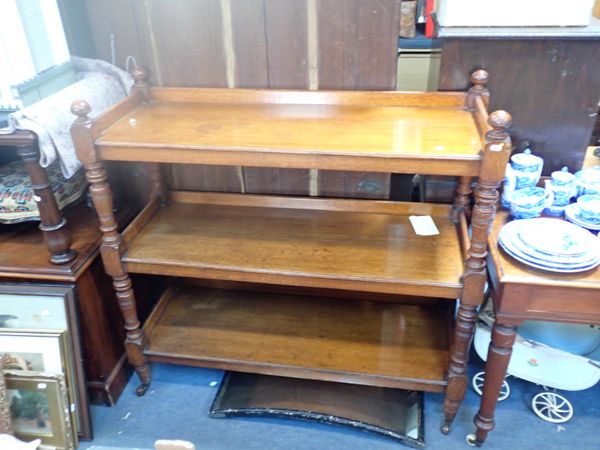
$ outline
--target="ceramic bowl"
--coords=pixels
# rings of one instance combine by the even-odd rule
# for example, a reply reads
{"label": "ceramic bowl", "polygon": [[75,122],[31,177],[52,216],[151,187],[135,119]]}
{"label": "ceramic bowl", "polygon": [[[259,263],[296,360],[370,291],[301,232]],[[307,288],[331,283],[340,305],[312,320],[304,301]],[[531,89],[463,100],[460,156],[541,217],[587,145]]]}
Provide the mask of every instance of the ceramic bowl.
{"label": "ceramic bowl", "polygon": [[554,205],[554,204],[544,209],[544,213],[550,216],[557,217],[561,217],[565,214],[566,205]]}
{"label": "ceramic bowl", "polygon": [[522,219],[538,217],[543,211],[547,207],[551,205],[553,198],[552,193],[540,187],[530,187],[518,190],[517,190],[510,196],[511,210],[511,215],[517,219]]}
{"label": "ceramic bowl", "polygon": [[579,208],[579,214],[582,219],[586,221],[595,222],[600,221],[600,195],[582,195],[577,200],[577,204]]}

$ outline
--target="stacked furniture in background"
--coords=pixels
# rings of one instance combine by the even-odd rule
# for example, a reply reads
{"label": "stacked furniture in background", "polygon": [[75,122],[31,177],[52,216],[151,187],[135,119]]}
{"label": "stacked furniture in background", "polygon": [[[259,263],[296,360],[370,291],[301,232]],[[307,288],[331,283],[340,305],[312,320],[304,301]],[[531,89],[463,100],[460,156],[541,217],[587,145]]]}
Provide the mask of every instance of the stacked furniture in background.
{"label": "stacked furniture in background", "polygon": [[[486,280],[487,236],[512,143],[506,131],[512,120],[503,110],[488,115],[487,72],[473,72],[470,92],[436,93],[350,92],[163,88],[151,88],[139,70],[131,96],[94,121],[87,102],[75,101],[71,110],[78,116],[71,130],[79,158],[84,165],[103,234],[101,252],[107,273],[112,277],[127,331],[126,344],[127,356],[141,380],[140,396],[147,390],[151,379],[149,361],[156,361],[278,375],[446,393],[443,432],[447,432],[465,394],[467,357]],[[432,204],[167,191],[161,177],[160,163],[259,166],[456,175],[460,180],[454,206]],[[154,185],[149,203],[123,233],[119,232],[103,161],[138,161],[147,163]],[[174,280],[142,328],[129,273],[154,274]],[[408,220],[412,216],[432,216],[440,234],[417,237]],[[473,211],[470,198],[472,177],[478,177]],[[455,324],[453,310],[457,297],[461,299]]]}

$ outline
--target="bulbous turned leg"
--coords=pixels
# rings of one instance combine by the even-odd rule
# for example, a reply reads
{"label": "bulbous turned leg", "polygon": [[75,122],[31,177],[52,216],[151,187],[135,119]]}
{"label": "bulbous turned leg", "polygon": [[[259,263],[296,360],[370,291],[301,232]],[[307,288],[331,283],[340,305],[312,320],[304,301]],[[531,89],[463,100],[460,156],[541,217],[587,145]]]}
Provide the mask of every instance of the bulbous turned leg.
{"label": "bulbous turned leg", "polygon": [[465,396],[468,383],[467,374],[468,354],[472,338],[477,317],[477,306],[461,304],[458,310],[455,328],[454,344],[452,351],[448,375],[448,384],[444,401],[444,420],[441,430],[443,434],[448,434],[459,407]]}
{"label": "bulbous turned leg", "polygon": [[136,390],[136,394],[140,396],[144,395],[150,384],[151,380],[150,368],[146,358],[143,352],[147,344],[147,339],[138,320],[137,316],[135,300],[130,277],[126,273],[112,278],[120,308],[125,319],[126,338],[125,343],[125,349],[129,363],[133,366],[142,384]]}
{"label": "bulbous turned leg", "polygon": [[506,374],[517,332],[516,326],[510,325],[503,325],[497,322],[495,322],[492,332],[492,340],[489,347],[487,361],[485,367],[486,374],[483,389],[479,411],[474,418],[474,422],[476,426],[475,441],[476,445],[481,446],[485,441],[489,432],[493,430],[494,426],[494,413],[502,385]]}

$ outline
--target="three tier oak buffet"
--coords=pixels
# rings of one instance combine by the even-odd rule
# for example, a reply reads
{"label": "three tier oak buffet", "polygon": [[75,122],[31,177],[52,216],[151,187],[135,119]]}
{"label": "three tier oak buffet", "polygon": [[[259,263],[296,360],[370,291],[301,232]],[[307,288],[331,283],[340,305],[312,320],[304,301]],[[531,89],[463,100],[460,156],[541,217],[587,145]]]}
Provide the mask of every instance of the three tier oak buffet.
{"label": "three tier oak buffet", "polygon": [[[512,146],[506,130],[512,122],[509,114],[501,110],[488,115],[487,72],[474,71],[470,91],[444,93],[305,91],[182,88],[154,88],[148,84],[142,71],[134,70],[135,84],[132,95],[95,120],[89,118],[90,107],[84,101],[74,101],[72,134],[79,158],[84,165],[103,234],[102,255],[107,273],[112,277],[127,329],[126,352],[141,381],[138,394],[144,394],[151,380],[149,362],[155,361],[286,376],[445,393],[443,431],[447,432],[466,391],[466,363],[478,307],[482,301],[486,274],[487,234],[496,209],[497,192]],[[459,186],[453,205],[363,200],[169,191],[161,176],[161,164],[194,164],[432,174],[459,176]],[[119,234],[113,213],[111,194],[103,165],[104,160],[145,162],[153,178],[152,200],[124,232]],[[138,320],[129,272],[172,277],[174,281],[142,328]],[[418,236],[409,221],[409,216],[432,216],[438,235]],[[471,187],[474,176],[478,178],[471,210]]]}

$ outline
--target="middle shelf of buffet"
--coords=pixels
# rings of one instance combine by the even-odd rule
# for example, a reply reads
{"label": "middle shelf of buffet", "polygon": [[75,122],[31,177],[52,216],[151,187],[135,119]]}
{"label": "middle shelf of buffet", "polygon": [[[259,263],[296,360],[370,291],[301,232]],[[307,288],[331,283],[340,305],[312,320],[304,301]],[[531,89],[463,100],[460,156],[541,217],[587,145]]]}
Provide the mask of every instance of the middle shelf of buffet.
{"label": "middle shelf of buffet", "polygon": [[[304,198],[172,191],[169,202],[161,207],[159,198],[152,201],[124,233],[126,248],[122,258],[128,272],[172,276],[349,290],[456,299],[461,295],[465,243],[468,239],[466,228],[452,218],[452,207],[447,205],[377,201]],[[439,231],[437,236],[418,236],[409,222],[410,215],[431,216]]]}

